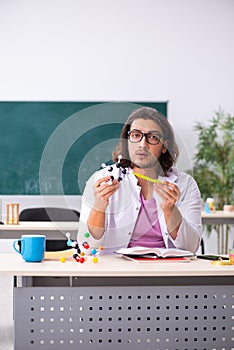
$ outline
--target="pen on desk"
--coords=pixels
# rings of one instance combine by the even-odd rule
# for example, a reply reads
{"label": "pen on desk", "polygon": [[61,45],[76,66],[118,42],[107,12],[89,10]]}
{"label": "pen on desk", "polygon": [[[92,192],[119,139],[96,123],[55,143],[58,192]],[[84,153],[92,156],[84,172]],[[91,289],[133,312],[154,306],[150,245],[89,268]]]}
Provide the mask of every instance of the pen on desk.
{"label": "pen on desk", "polygon": [[133,172],[134,175],[138,177],[146,180],[150,182],[157,183],[165,184],[164,183],[164,181],[152,178],[135,172]]}

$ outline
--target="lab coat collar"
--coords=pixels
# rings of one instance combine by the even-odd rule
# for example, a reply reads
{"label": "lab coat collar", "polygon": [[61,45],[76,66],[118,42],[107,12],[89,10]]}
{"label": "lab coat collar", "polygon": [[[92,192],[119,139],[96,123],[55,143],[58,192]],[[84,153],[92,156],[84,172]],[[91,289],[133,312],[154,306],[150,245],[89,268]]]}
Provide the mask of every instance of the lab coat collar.
{"label": "lab coat collar", "polygon": [[174,183],[177,181],[178,177],[178,169],[175,167],[173,167],[169,172],[169,176],[159,176],[158,179],[164,181],[168,181]]}

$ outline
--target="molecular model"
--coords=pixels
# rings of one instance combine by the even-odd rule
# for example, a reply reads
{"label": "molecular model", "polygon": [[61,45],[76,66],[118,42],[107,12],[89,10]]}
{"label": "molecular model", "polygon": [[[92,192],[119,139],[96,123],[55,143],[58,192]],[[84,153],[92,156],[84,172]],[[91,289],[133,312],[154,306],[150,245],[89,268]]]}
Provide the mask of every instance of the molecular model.
{"label": "molecular model", "polygon": [[[84,251],[81,250],[79,246],[77,241],[70,238],[70,233],[66,233],[67,241],[67,245],[68,247],[72,247],[75,251],[75,253],[69,258],[73,258],[76,262],[83,263],[88,259],[88,258]],[[92,261],[93,263],[97,263],[98,262],[98,258],[97,256],[100,251],[104,250],[104,248],[105,247],[101,246],[97,249],[91,249]],[[86,250],[90,249],[90,247],[87,241],[85,241],[82,243],[82,247]],[[84,238],[88,238],[90,235],[89,231],[84,234]],[[64,263],[66,260],[66,258],[65,257],[61,257],[59,261]]]}
{"label": "molecular model", "polygon": [[[122,158],[122,155],[119,155],[118,158],[118,162],[117,160],[116,166],[119,170],[119,175],[117,179],[119,182],[123,180],[122,175],[123,174],[124,176],[127,172],[127,168],[122,168],[120,162]],[[101,164],[102,168],[107,168],[108,171],[111,172],[113,171],[113,167],[111,165],[107,165],[104,163]],[[107,182],[110,184],[112,184],[112,182],[114,179],[113,175],[112,175],[110,180]]]}
{"label": "molecular model", "polygon": [[[78,262],[83,263],[88,259],[88,256],[86,255],[84,250],[86,250],[90,249],[89,243],[85,240],[82,244],[82,247],[79,247],[78,242],[74,240],[70,239],[70,233],[66,234],[68,240],[67,243],[68,246],[74,248],[75,252],[71,258],[72,258]],[[120,183],[123,179],[123,175],[127,174],[127,168],[125,168],[121,167],[121,163],[120,162],[122,158],[122,155],[119,155],[116,164],[117,169],[119,169],[119,173],[117,179]],[[92,259],[93,263],[97,263],[98,259],[97,255],[105,248],[101,245],[98,249],[93,248],[91,251]],[[102,163],[101,166],[103,168],[107,168],[107,170],[111,173],[113,170],[113,166]],[[87,232],[84,234],[84,238],[89,238],[90,234],[91,233]],[[111,184],[114,179],[114,175],[111,175],[111,177],[108,183]],[[66,258],[64,256],[60,258],[61,263],[62,262],[66,262]]]}

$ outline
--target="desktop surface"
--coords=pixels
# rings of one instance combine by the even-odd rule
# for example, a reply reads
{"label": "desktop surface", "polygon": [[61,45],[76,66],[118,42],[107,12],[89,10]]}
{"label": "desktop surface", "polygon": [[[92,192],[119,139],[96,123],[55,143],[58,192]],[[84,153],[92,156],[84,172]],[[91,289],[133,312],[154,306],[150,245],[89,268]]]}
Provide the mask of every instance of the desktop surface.
{"label": "desktop surface", "polygon": [[53,260],[45,260],[40,263],[29,263],[24,261],[21,256],[16,253],[2,253],[0,256],[0,275],[25,276],[69,276],[92,277],[115,277],[142,276],[146,277],[163,276],[234,276],[234,265],[222,266],[218,266],[212,265],[210,261],[193,258],[189,263],[175,262],[155,262],[143,264],[139,264],[135,262],[127,260],[120,256],[110,255],[105,255],[99,256],[99,260],[96,264],[92,262],[92,257],[88,257],[88,260],[81,264],[72,259],[73,260],[68,260],[64,263],[60,262],[59,259]]}

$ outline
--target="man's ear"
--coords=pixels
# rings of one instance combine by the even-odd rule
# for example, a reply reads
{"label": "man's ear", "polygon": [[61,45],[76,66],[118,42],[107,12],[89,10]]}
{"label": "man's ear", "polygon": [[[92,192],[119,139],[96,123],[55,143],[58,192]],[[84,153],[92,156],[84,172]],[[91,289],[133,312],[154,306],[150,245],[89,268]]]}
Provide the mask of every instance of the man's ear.
{"label": "man's ear", "polygon": [[162,153],[166,153],[166,152],[168,148],[168,143],[169,142],[165,141],[164,142],[162,150]]}

